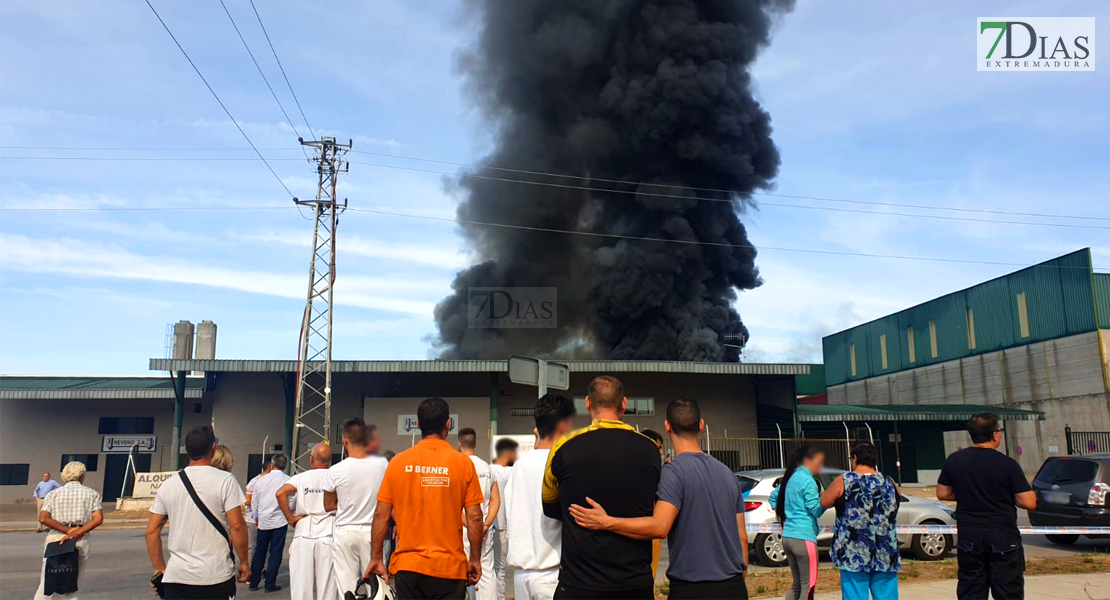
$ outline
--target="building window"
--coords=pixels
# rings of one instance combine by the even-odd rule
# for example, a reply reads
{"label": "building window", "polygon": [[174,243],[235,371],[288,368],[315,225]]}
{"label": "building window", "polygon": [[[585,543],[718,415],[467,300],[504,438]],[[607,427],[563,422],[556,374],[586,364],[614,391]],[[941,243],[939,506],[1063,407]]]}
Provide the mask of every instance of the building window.
{"label": "building window", "polygon": [[914,338],[914,331],[912,325],[907,328],[908,355],[909,361],[912,364],[916,362],[916,352]]}
{"label": "building window", "polygon": [[534,416],[535,412],[535,408],[510,408],[510,415],[514,417],[523,417]]}
{"label": "building window", "polygon": [[154,434],[154,417],[101,417],[99,420],[98,433],[102,435],[123,434]]}
{"label": "building window", "polygon": [[626,414],[638,416],[655,416],[655,402],[654,398],[636,397],[637,398],[630,397],[627,401],[627,407]]}
{"label": "building window", "polygon": [[968,340],[968,348],[971,350],[975,350],[977,346],[976,341],[975,326],[974,313],[973,308],[966,308],[966,321]]}
{"label": "building window", "polygon": [[0,485],[27,485],[29,476],[29,464],[0,464]]}
{"label": "building window", "polygon": [[59,470],[63,469],[69,462],[76,461],[84,464],[87,472],[97,472],[99,455],[97,454],[63,454],[61,457],[61,461]]}
{"label": "building window", "polygon": [[203,404],[199,402],[194,404],[194,413],[197,414],[201,414],[203,410]]}
{"label": "building window", "polygon": [[1025,291],[1017,294],[1016,298],[1018,311],[1020,334],[1021,338],[1028,338],[1030,335],[1030,331],[1026,295]]}
{"label": "building window", "polygon": [[889,368],[887,349],[886,335],[882,334],[880,337],[881,361],[882,369],[885,370]]}
{"label": "building window", "polygon": [[930,353],[932,358],[938,358],[938,348],[936,326],[935,321],[931,320],[929,322],[930,348]]}
{"label": "building window", "polygon": [[857,374],[857,365],[856,360],[855,343],[849,344],[850,360],[850,366],[851,376],[855,377]]}
{"label": "building window", "polygon": [[[655,416],[655,399],[652,397],[628,397],[627,404],[626,415],[633,416]],[[587,414],[585,403],[586,398],[584,396],[574,397],[575,409],[579,415]],[[533,409],[512,409],[514,417],[518,415],[514,414],[516,410],[528,410],[530,415],[533,414]]]}
{"label": "building window", "polygon": [[587,415],[586,404],[586,399],[583,395],[582,397],[574,397],[574,403],[575,409],[578,415]]}

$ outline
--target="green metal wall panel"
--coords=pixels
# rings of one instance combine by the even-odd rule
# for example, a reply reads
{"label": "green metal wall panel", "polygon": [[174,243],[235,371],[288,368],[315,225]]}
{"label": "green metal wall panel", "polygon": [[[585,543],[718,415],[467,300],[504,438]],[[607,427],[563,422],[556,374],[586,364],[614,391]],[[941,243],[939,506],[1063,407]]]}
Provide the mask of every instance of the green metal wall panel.
{"label": "green metal wall panel", "polygon": [[1095,273],[1093,276],[1094,291],[1098,324],[1099,328],[1110,329],[1110,274],[1100,273]]}
{"label": "green metal wall panel", "polygon": [[826,387],[841,384],[847,381],[848,371],[848,357],[843,333],[838,333],[823,338],[822,342],[825,365],[825,379]]}
{"label": "green metal wall panel", "polygon": [[[846,331],[845,341],[848,347],[845,356],[849,363],[847,367],[848,380],[854,381],[871,377],[873,374],[870,368],[869,335],[869,324],[865,324]],[[856,374],[852,376],[850,363],[851,357],[851,350],[853,346],[856,360]]]}
{"label": "green metal wall panel", "polygon": [[[870,354],[870,372],[876,375],[898,371],[902,369],[901,346],[904,342],[903,337],[900,333],[897,314],[868,323],[868,331]],[[887,368],[882,367],[882,335],[886,335]]]}
{"label": "green metal wall panel", "polygon": [[[1110,327],[1110,275],[1093,274],[1089,249],[1084,249],[933,300],[829,336],[824,343],[827,386],[1012,347],[1092,331],[1099,327]],[[1023,338],[1021,334],[1017,295],[1025,293],[1029,335]],[[970,348],[968,330],[968,308],[974,312],[975,348]],[[910,361],[907,332],[911,326],[914,332],[914,362]],[[886,335],[888,366],[882,369],[881,335]],[[933,356],[930,323],[935,325],[937,353]],[[855,344],[856,374],[852,376],[850,347]]]}
{"label": "green metal wall panel", "polygon": [[974,310],[976,333],[976,351],[981,352],[990,352],[1013,346],[1017,343],[1017,319],[1016,302],[1010,295],[1010,288],[1007,279],[995,279],[966,290],[967,306]]}

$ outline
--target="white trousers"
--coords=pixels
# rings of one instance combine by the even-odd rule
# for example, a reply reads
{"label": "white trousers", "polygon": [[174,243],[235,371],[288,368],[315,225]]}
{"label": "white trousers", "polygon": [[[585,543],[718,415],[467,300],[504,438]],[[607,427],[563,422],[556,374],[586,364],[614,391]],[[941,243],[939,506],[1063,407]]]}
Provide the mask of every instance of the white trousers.
{"label": "white trousers", "polygon": [[[82,576],[86,569],[86,563],[89,550],[89,542],[87,535],[77,540],[76,545],[78,553],[78,590],[88,582],[83,580]],[[58,599],[77,600],[78,594],[56,594],[49,596],[44,595],[44,581],[46,560],[44,556],[40,573],[40,583],[35,595],[35,600],[52,599]],[[66,535],[51,529],[46,537],[44,548],[51,543],[61,540]]]}
{"label": "white trousers", "polygon": [[[292,599],[301,600],[331,600],[338,596],[333,572],[332,553],[332,537],[314,538],[294,537],[290,550],[289,568]],[[316,591],[314,596],[314,586]]]}
{"label": "white trousers", "polygon": [[334,582],[339,600],[343,600],[345,591],[354,591],[356,584],[365,572],[371,559],[371,526],[346,526],[334,529],[332,541],[332,557],[334,568]]}
{"label": "white trousers", "polygon": [[558,586],[559,574],[559,568],[534,571],[516,569],[514,572],[514,588],[516,600],[552,600]]}
{"label": "white trousers", "polygon": [[506,561],[508,541],[508,531],[503,529],[497,529],[494,550],[494,566],[497,583],[497,600],[506,600]]}
{"label": "white trousers", "polygon": [[[497,600],[497,584],[494,566],[494,537],[496,533],[491,530],[484,538],[481,556],[482,575],[476,586],[470,586],[470,600]],[[470,546],[466,528],[463,528],[464,551],[469,562]]]}

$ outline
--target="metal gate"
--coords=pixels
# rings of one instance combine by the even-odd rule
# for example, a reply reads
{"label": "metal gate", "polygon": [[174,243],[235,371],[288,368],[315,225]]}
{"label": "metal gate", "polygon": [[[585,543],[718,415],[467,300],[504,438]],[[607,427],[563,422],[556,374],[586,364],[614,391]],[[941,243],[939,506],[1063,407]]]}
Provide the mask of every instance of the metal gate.
{"label": "metal gate", "polygon": [[[826,452],[826,467],[836,469],[850,469],[849,454],[850,445],[855,441],[846,438],[832,439],[797,438],[734,438],[704,437],[700,439],[702,449],[734,471],[782,468],[792,452],[805,445],[816,445]],[[669,456],[673,456],[673,450],[667,438],[665,449]]]}
{"label": "metal gate", "polygon": [[1069,426],[1065,426],[1065,432],[1067,451],[1067,455],[1076,455],[1091,454],[1103,452],[1110,452],[1110,432],[1093,432],[1073,431]]}

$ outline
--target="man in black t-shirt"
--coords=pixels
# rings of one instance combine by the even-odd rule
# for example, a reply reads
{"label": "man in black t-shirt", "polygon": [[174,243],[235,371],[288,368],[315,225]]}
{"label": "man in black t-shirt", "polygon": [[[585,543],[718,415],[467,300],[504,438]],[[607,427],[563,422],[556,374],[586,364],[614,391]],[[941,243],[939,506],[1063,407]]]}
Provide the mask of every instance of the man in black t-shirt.
{"label": "man in black t-shirt", "polygon": [[996,449],[1001,444],[1003,429],[994,413],[979,413],[969,419],[968,430],[974,445],[950,455],[945,462],[938,479],[937,498],[943,501],[957,501],[956,516],[959,536],[957,547],[958,573],[957,597],[961,600],[986,600],[989,592],[996,600],[1019,600],[1024,597],[1024,554],[1020,535],[1017,528],[1017,507],[1032,511],[1036,506],[1036,497],[1018,463]]}
{"label": "man in black t-shirt", "polygon": [[627,405],[621,381],[603,374],[590,382],[585,406],[592,419],[591,426],[572,432],[556,441],[549,453],[542,488],[542,503],[545,516],[562,521],[561,558],[558,586],[554,595],[555,600],[571,599],[650,600],[654,598],[654,582],[651,569],[652,545],[649,540],[634,540],[612,532],[589,530],[578,525],[568,511],[572,504],[588,506],[587,497],[599,503],[614,517],[652,517],[661,468],[658,447],[653,440],[621,421]]}

